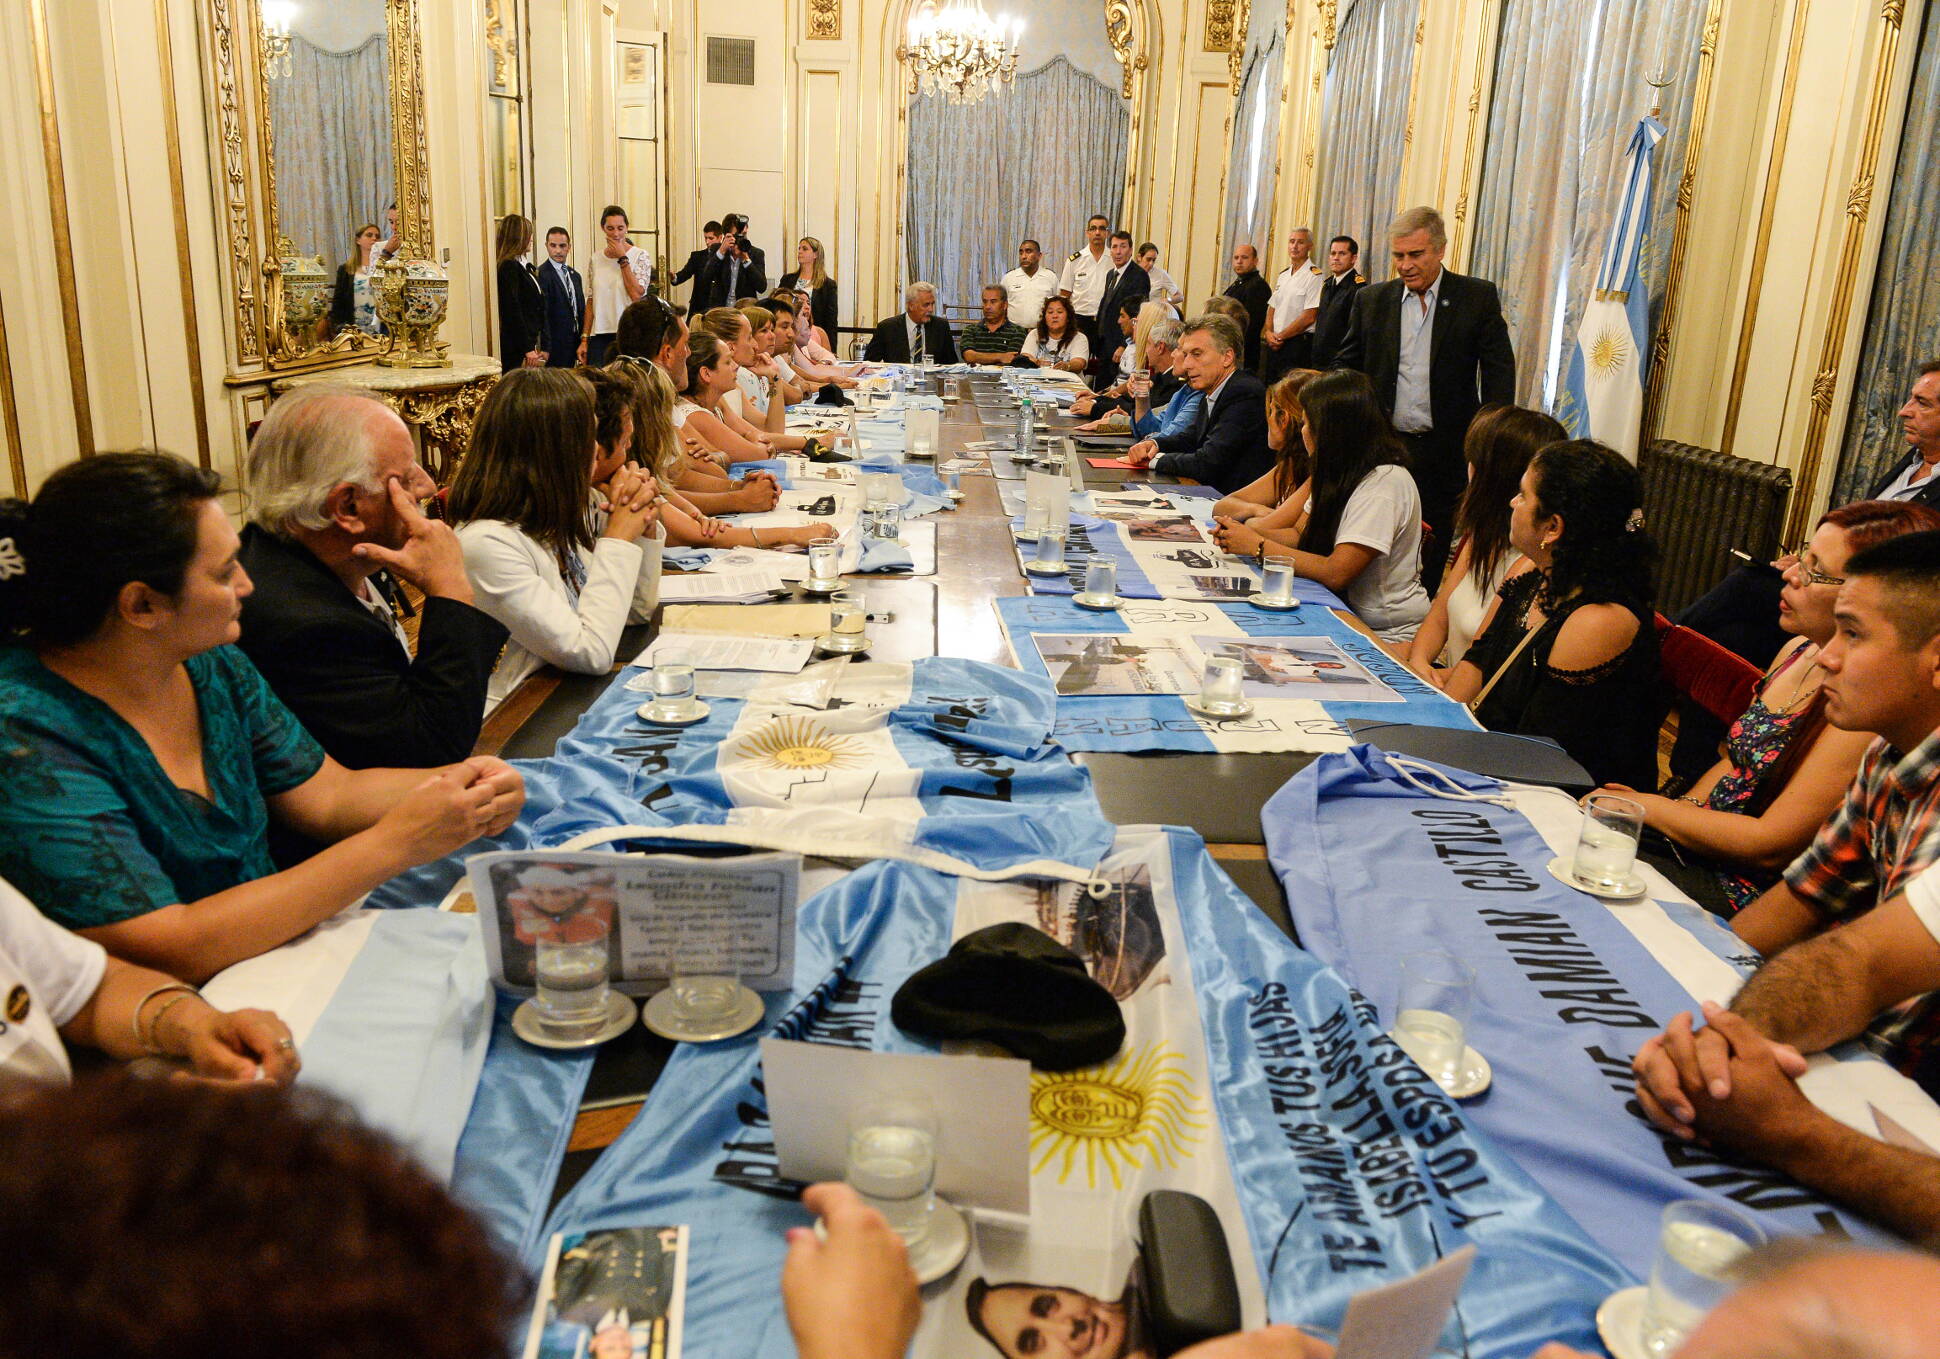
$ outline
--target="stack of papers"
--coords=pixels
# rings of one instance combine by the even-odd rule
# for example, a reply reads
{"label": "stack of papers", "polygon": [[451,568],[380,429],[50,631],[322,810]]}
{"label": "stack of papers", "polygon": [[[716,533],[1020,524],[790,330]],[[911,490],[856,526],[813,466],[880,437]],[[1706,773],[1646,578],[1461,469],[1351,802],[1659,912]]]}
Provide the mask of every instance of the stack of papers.
{"label": "stack of papers", "polygon": [[724,571],[717,569],[690,575],[663,575],[660,586],[660,597],[663,603],[754,603],[780,597],[788,593],[788,587],[781,573],[773,567]]}
{"label": "stack of papers", "polygon": [[647,648],[630,662],[630,666],[652,666],[662,664],[685,664],[700,670],[747,670],[774,673],[797,673],[809,659],[813,644],[809,640],[762,637],[735,637],[709,634],[662,632]]}

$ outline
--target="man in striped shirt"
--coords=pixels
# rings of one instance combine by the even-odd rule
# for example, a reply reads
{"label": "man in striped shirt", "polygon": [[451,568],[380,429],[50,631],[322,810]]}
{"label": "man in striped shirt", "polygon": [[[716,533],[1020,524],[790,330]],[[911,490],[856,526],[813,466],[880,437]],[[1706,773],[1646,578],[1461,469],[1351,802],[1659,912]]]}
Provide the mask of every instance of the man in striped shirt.
{"label": "man in striped shirt", "polygon": [[1689,1014],[1680,1015],[1637,1055],[1638,1096],[1649,1116],[1665,1131],[1774,1168],[1912,1238],[1940,1235],[1940,1156],[1879,1122],[1883,1142],[1856,1132],[1813,1106],[1796,1084],[1809,1054],[1855,1037],[1940,1099],[1940,873],[1927,872],[1940,861],[1940,531],[1904,535],[1860,553],[1848,563],[1835,612],[1837,631],[1820,653],[1828,720],[1840,728],[1877,733],[1842,806],[1776,885],[1734,918],[1733,929],[1768,958],[1725,1010],[1706,1005],[1707,1027],[1694,1033]]}

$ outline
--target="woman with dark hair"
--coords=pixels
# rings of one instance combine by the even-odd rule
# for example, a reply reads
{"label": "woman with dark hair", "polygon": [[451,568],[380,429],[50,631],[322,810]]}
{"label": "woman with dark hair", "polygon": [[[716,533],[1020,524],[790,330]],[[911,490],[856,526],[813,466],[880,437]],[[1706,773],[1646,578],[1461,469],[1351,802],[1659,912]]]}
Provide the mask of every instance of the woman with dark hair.
{"label": "woman with dark hair", "polygon": [[534,231],[531,220],[509,213],[500,220],[496,240],[499,343],[502,372],[519,366],[544,367],[547,361],[544,345],[545,306],[543,293],[532,269],[531,255]]}
{"label": "woman with dark hair", "polygon": [[657,486],[652,476],[622,465],[611,475],[606,518],[595,528],[592,475],[598,454],[593,390],[586,379],[569,370],[534,367],[502,376],[479,411],[469,448],[451,485],[448,506],[474,588],[477,607],[505,625],[511,635],[487,686],[488,714],[543,663],[581,674],[605,674],[613,664],[619,640],[645,575],[657,574],[655,537]]}
{"label": "woman with dark hair", "polygon": [[[196,982],[300,935],[403,870],[431,861],[510,824],[523,802],[522,778],[501,760],[474,759],[439,769],[345,769],[324,754],[235,646],[241,602],[252,587],[237,558],[241,540],[217,502],[217,475],[166,454],[105,454],[68,464],[47,479],[33,503],[0,502],[0,653],[0,787],[0,872],[51,917],[132,961]],[[328,846],[297,866],[277,873],[267,842],[272,816],[280,827]]]}
{"label": "woman with dark hair", "polygon": [[1652,609],[1654,544],[1644,527],[1638,470],[1614,451],[1589,440],[1549,444],[1532,459],[1511,502],[1510,545],[1528,560],[1509,572],[1476,640],[1443,688],[1450,697],[1469,705],[1480,722],[1491,730],[1542,736],[1555,741],[1599,783],[1614,782],[1649,791],[1656,786],[1656,733],[1665,707]]}
{"label": "woman with dark hair", "polygon": [[1431,603],[1420,583],[1421,505],[1405,452],[1375,400],[1372,384],[1364,374],[1342,369],[1315,377],[1298,390],[1305,419],[1300,433],[1313,462],[1308,496],[1296,493],[1269,513],[1244,524],[1229,516],[1215,519],[1215,535],[1228,552],[1291,558],[1299,575],[1314,579],[1337,593],[1382,643],[1408,643]]}
{"label": "woman with dark hair", "polygon": [[795,295],[778,290],[764,304],[775,316],[775,344],[773,352],[778,361],[784,360],[789,368],[813,390],[819,391],[825,387],[854,388],[857,380],[840,367],[837,357],[825,347],[814,342],[815,328],[807,324],[808,312]]}
{"label": "woman with dark hair", "polygon": [[1413,672],[1439,686],[1449,672],[1436,666],[1452,667],[1466,653],[1495,594],[1520,556],[1509,545],[1509,506],[1529,461],[1539,448],[1568,438],[1563,426],[1545,413],[1512,406],[1485,406],[1470,424],[1463,443],[1469,482],[1456,514],[1456,550],[1436,598],[1408,650],[1406,661]]}
{"label": "woman with dark hair", "polygon": [[1090,354],[1089,340],[1077,324],[1069,300],[1055,296],[1047,299],[1040,321],[1028,334],[1018,361],[1021,365],[1051,368],[1081,374],[1088,365]]}
{"label": "woman with dark hair", "polygon": [[677,429],[720,457],[716,460],[723,466],[731,462],[765,460],[773,457],[781,437],[753,428],[727,405],[730,394],[738,394],[737,377],[739,366],[731,346],[712,330],[696,327],[690,334],[689,352],[685,364],[685,377],[672,416]]}
{"label": "woman with dark hair", "polygon": [[330,334],[352,327],[373,335],[381,335],[383,328],[377,316],[371,279],[379,242],[379,228],[374,224],[364,224],[355,233],[350,258],[338,266],[328,323]]}
{"label": "woman with dark hair", "polygon": [[1274,466],[1257,480],[1215,503],[1213,513],[1216,519],[1223,516],[1239,523],[1260,519],[1298,495],[1301,504],[1306,504],[1311,465],[1304,432],[1305,414],[1300,402],[1300,392],[1321,373],[1310,369],[1293,369],[1269,387],[1265,395],[1269,446],[1278,455]]}
{"label": "woman with dark hair", "polygon": [[1610,785],[1644,807],[1646,825],[1662,833],[1680,852],[1668,871],[1701,904],[1728,918],[1771,887],[1839,806],[1873,737],[1869,731],[1844,731],[1826,723],[1818,654],[1835,632],[1833,611],[1847,560],[1860,552],[1901,534],[1940,529],[1940,511],[1917,501],[1866,501],[1833,509],[1822,517],[1808,546],[1787,565],[1779,610],[1779,625],[1794,637],[1779,652],[1745,712],[1728,729],[1724,756],[1679,799]]}

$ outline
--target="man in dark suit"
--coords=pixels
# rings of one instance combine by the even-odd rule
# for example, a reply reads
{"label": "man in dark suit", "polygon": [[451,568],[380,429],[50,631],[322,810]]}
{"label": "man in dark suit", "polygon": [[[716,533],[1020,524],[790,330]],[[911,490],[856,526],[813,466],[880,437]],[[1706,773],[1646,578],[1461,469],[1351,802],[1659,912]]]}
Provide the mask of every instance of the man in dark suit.
{"label": "man in dark suit", "polygon": [[1188,323],[1180,342],[1179,361],[1186,382],[1204,395],[1199,415],[1190,428],[1174,435],[1161,435],[1135,443],[1124,455],[1127,462],[1215,487],[1229,495],[1269,471],[1276,457],[1267,443],[1264,384],[1253,372],[1242,369],[1243,339],[1237,324],[1223,316],[1201,316]]}
{"label": "man in dark suit", "polygon": [[709,220],[703,227],[705,245],[691,253],[681,268],[669,281],[669,287],[692,281],[698,294],[702,274],[710,258],[718,251],[721,226],[720,222]]}
{"label": "man in dark suit", "polygon": [[892,363],[919,363],[925,355],[939,364],[956,364],[958,357],[948,322],[934,316],[936,297],[934,285],[919,281],[910,283],[905,291],[906,312],[882,320],[875,329],[864,353],[864,361]]}
{"label": "man in dark suit", "polygon": [[1093,373],[1104,375],[1104,380],[1097,384],[1101,389],[1116,380],[1118,358],[1114,351],[1130,341],[1130,336],[1119,332],[1119,319],[1122,306],[1127,299],[1149,297],[1151,284],[1147,271],[1133,260],[1133,240],[1129,232],[1120,230],[1110,234],[1108,246],[1111,268],[1107,273],[1102,300],[1097,315],[1098,343],[1093,346]]}
{"label": "man in dark suit", "polygon": [[717,307],[733,306],[742,298],[759,298],[767,293],[764,252],[746,239],[747,218],[733,213],[724,216],[716,250],[705,266],[701,283],[697,285],[691,309],[697,312]]}
{"label": "man in dark suit", "polygon": [[[270,686],[332,756],[347,767],[433,767],[467,759],[479,735],[489,678],[508,631],[475,607],[458,540],[447,525],[421,515],[416,502],[434,489],[416,460],[411,433],[395,413],[363,393],[319,384],[288,393],[272,406],[250,446],[247,474],[250,515],[239,560],[255,586],[242,607],[242,647]],[[384,575],[398,575],[425,595],[415,659],[395,615],[402,598]],[[347,457],[358,479],[344,479]]]}
{"label": "man in dark suit", "polygon": [[1322,287],[1317,317],[1313,329],[1313,367],[1323,371],[1333,366],[1340,345],[1346,334],[1354,297],[1367,282],[1365,275],[1358,270],[1358,244],[1351,236],[1333,237],[1328,254],[1328,276]]}
{"label": "man in dark suit", "polygon": [[1940,477],[1933,475],[1940,462],[1940,358],[1926,362],[1918,368],[1909,397],[1897,413],[1909,448],[1901,460],[1877,481],[1868,498],[1914,500],[1940,507]]}
{"label": "man in dark suit", "polygon": [[1512,404],[1516,395],[1514,353],[1494,283],[1452,273],[1442,268],[1447,233],[1439,212],[1420,206],[1400,213],[1388,228],[1396,278],[1364,288],[1353,299],[1347,331],[1332,366],[1366,372],[1408,451],[1427,523],[1434,533],[1436,551],[1424,555],[1423,583],[1432,593],[1442,574],[1456,505],[1467,479],[1462,445],[1469,424],[1481,404]]}
{"label": "man in dark suit", "polygon": [[1263,333],[1273,288],[1259,273],[1257,251],[1253,245],[1242,243],[1234,247],[1232,265],[1236,276],[1234,282],[1224,291],[1224,295],[1240,303],[1246,310],[1248,321],[1244,331],[1244,355],[1242,363],[1247,370],[1257,372],[1260,366]]}
{"label": "man in dark suit", "polygon": [[580,274],[567,262],[571,238],[565,228],[555,226],[546,233],[547,262],[537,270],[544,306],[543,347],[547,354],[547,367],[573,367],[585,317],[586,295]]}

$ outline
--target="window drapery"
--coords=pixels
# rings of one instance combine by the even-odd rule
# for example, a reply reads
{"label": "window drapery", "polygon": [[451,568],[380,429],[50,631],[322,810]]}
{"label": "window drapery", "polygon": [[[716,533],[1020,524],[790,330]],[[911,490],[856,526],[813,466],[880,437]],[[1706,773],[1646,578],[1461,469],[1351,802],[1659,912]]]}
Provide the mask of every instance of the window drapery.
{"label": "window drapery", "polygon": [[1385,229],[1396,211],[1414,54],[1414,33],[1420,13],[1420,0],[1350,0],[1337,10],[1337,37],[1326,71],[1319,136],[1315,257],[1324,264],[1329,238],[1340,234],[1354,237],[1361,248],[1360,269],[1373,282],[1390,276]]}
{"label": "window drapery", "polygon": [[1504,0],[1480,187],[1476,198],[1469,272],[1497,282],[1517,357],[1518,401],[1554,411],[1577,327],[1617,210],[1624,153],[1640,116],[1652,107],[1645,72],[1663,62],[1676,81],[1664,91],[1660,116],[1668,131],[1655,153],[1658,187],[1641,250],[1639,276],[1649,293],[1653,334],[1660,314],[1675,214],[1676,185],[1684,163],[1705,0],[1663,0],[1646,7],[1627,0]]}
{"label": "window drapery", "polygon": [[332,52],[314,46],[298,34],[291,37],[290,72],[267,82],[273,127],[278,227],[300,254],[319,254],[333,267],[351,258],[355,230],[366,223],[386,228],[385,210],[394,197],[386,35],[380,32],[350,51]]}
{"label": "window drapery", "polygon": [[939,304],[975,311],[980,289],[1016,266],[1017,242],[1029,236],[1043,244],[1046,268],[1058,269],[1067,255],[1082,245],[1085,218],[1099,212],[1118,222],[1123,195],[1130,117],[1123,95],[1059,56],[998,92],[970,105],[952,105],[944,97],[921,94],[910,99],[906,213],[906,281],[924,279],[937,285]]}
{"label": "window drapery", "polygon": [[1241,87],[1235,108],[1229,152],[1223,239],[1229,256],[1234,245],[1249,241],[1259,249],[1262,271],[1270,278],[1274,271],[1273,211],[1277,180],[1277,149],[1280,127],[1280,101],[1284,75],[1284,28],[1272,6],[1261,4],[1254,6],[1243,64]]}
{"label": "window drapery", "polygon": [[1940,6],[1928,6],[1883,231],[1880,256],[1858,360],[1853,397],[1832,500],[1835,506],[1864,497],[1878,478],[1904,456],[1907,447],[1896,414],[1905,402],[1915,368],[1924,361],[1940,357],[1940,275],[1931,264],[1940,248]]}

